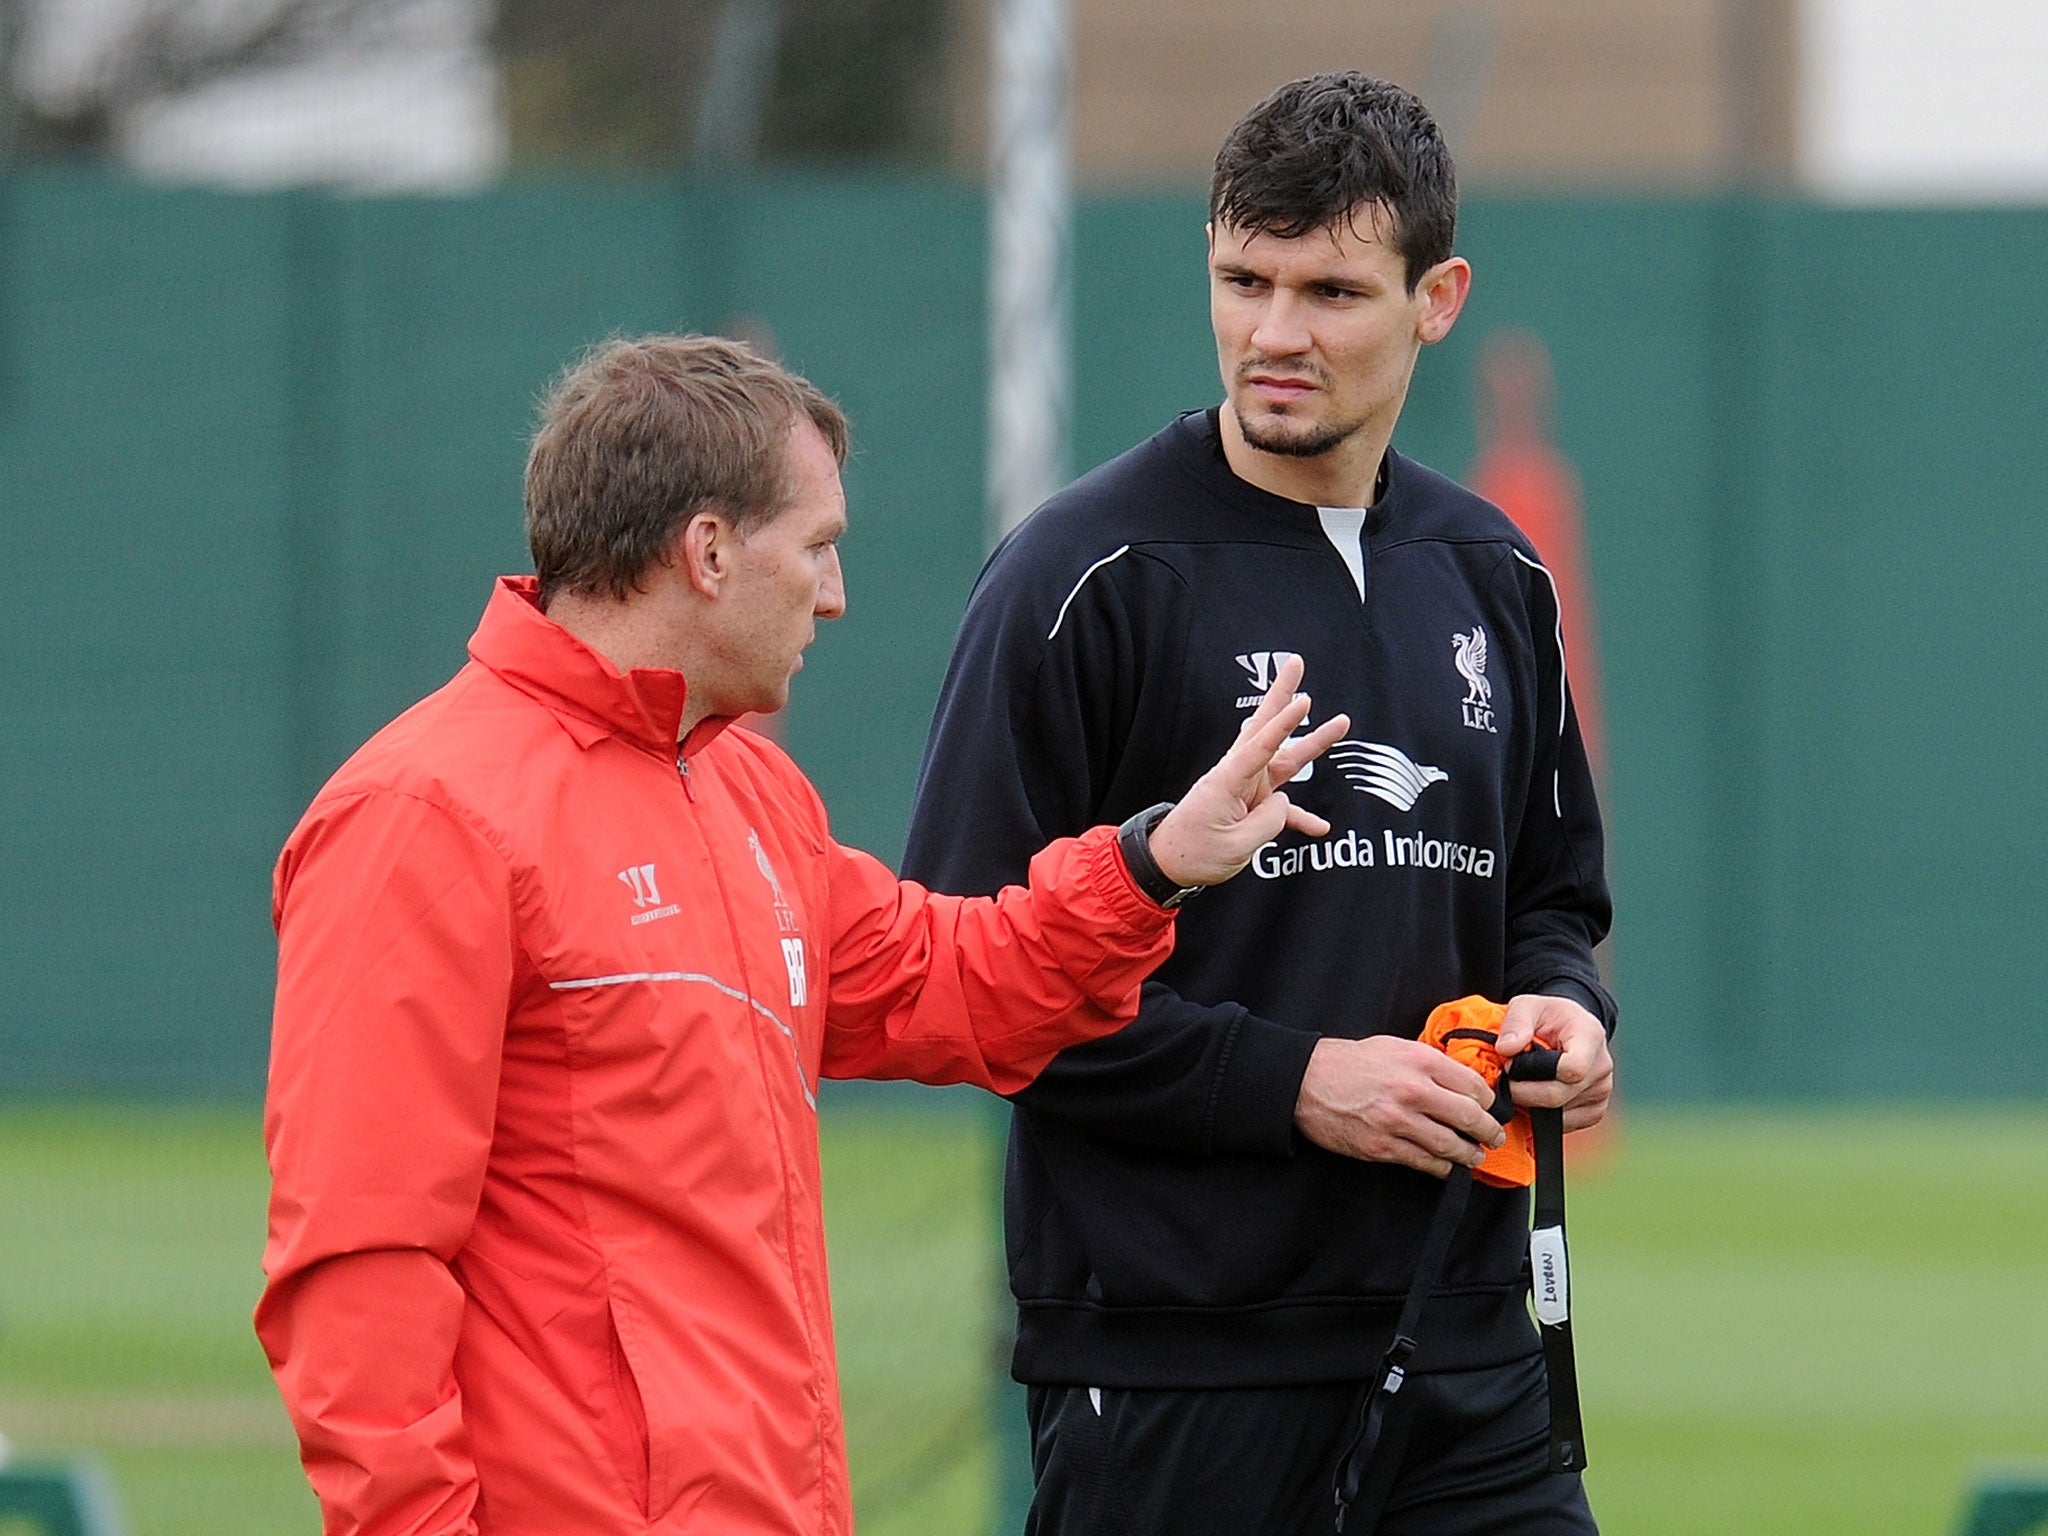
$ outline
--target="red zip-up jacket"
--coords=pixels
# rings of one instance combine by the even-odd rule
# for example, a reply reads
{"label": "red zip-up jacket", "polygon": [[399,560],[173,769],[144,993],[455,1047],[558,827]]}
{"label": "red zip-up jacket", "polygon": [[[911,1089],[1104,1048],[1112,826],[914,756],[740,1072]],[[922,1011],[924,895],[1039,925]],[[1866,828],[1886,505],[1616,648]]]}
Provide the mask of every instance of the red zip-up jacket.
{"label": "red zip-up jacket", "polygon": [[1053,845],[1032,864],[1031,884],[986,901],[936,896],[832,840],[818,795],[781,750],[749,732],[706,721],[677,749],[685,683],[671,671],[620,672],[538,611],[530,579],[500,582],[456,678],[378,733],[325,786],[285,846],[274,880],[280,956],[266,1131],[274,1183],[258,1325],[332,1533],[509,1536],[688,1531],[703,1536],[836,1536],[852,1529],[828,1301],[815,1116],[819,1077],[906,1077],[1016,1091],[1063,1046],[1110,1031],[1134,1014],[1141,980],[1171,948],[1171,918],[1133,886],[1108,829]]}

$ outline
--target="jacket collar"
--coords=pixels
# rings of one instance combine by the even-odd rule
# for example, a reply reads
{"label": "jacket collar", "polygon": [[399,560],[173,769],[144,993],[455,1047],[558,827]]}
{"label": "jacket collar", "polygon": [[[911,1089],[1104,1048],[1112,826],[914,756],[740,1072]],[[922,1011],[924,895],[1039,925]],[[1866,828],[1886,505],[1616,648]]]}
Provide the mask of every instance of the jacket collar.
{"label": "jacket collar", "polygon": [[[549,618],[538,607],[538,580],[530,576],[500,576],[467,650],[479,665],[548,708],[584,748],[614,734],[665,756],[675,752],[688,689],[683,674],[669,669],[639,668],[624,672]],[[692,755],[732,723],[730,717],[713,717],[700,722],[681,745],[685,755]]]}

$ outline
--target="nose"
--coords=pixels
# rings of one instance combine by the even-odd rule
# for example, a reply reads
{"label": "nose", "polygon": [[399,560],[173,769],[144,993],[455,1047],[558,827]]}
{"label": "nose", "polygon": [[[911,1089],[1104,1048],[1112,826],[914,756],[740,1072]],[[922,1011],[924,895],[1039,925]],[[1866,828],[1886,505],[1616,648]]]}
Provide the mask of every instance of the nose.
{"label": "nose", "polygon": [[814,609],[816,616],[822,619],[835,619],[843,615],[847,607],[842,569],[836,548],[827,551],[825,567],[822,576]]}
{"label": "nose", "polygon": [[1250,338],[1253,349],[1268,358],[1298,355],[1309,350],[1311,340],[1301,307],[1286,290],[1276,290],[1269,296],[1260,313],[1259,320]]}

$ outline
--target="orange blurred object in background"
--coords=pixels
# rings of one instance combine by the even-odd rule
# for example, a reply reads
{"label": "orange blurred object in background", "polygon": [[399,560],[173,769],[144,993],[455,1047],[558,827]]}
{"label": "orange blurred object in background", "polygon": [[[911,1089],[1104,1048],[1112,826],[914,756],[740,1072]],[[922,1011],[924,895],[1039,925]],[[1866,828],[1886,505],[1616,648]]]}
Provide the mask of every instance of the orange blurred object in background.
{"label": "orange blurred object in background", "polygon": [[[1570,688],[1597,787],[1605,799],[1607,767],[1596,620],[1583,525],[1581,479],[1554,442],[1555,381],[1550,355],[1542,341],[1531,333],[1505,329],[1488,335],[1479,352],[1477,413],[1481,453],[1469,477],[1470,487],[1504,511],[1535,545],[1555,583],[1560,607]],[[1575,1171],[1597,1174],[1615,1153],[1617,1096],[1599,1127],[1572,1135],[1568,1145]],[[1611,981],[1611,953],[1604,943],[1596,955]]]}

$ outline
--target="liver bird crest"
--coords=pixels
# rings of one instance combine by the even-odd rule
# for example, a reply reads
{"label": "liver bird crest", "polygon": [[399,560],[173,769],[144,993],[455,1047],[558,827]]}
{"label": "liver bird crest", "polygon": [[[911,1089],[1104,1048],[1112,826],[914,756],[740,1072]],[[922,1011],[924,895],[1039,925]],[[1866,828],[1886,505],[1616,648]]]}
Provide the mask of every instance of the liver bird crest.
{"label": "liver bird crest", "polygon": [[1468,691],[1463,703],[1485,707],[1489,705],[1492,689],[1485,674],[1487,662],[1487,642],[1483,627],[1476,625],[1470,634],[1454,633],[1453,640],[1455,666],[1468,685]]}

